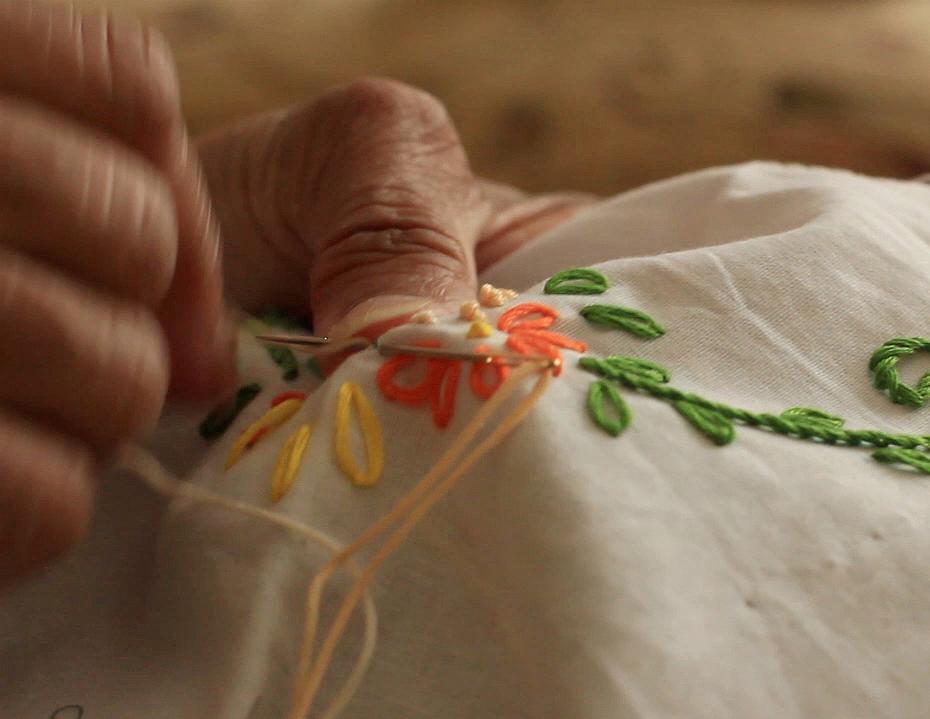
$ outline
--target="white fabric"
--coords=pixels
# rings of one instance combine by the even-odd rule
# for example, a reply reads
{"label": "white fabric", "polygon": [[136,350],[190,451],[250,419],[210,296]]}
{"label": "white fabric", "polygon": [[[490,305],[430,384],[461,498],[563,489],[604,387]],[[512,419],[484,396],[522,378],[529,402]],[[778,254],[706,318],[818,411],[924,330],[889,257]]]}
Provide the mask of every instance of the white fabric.
{"label": "white fabric", "polygon": [[[622,391],[636,414],[632,427],[618,439],[597,430],[584,409],[590,375],[569,364],[522,428],[430,514],[379,576],[375,592],[381,627],[373,667],[344,716],[362,718],[571,717],[575,719],[924,718],[930,709],[930,479],[878,464],[867,449],[827,447],[740,426],[735,444],[715,448],[662,401]],[[867,359],[887,338],[930,334],[930,186],[764,163],[704,171],[626,194],[585,213],[489,272],[494,284],[533,288],[516,301],[539,300],[561,310],[556,330],[589,342],[591,355],[644,355],[672,369],[672,384],[739,407],[776,413],[795,405],[819,407],[847,418],[849,426],[926,433],[929,411],[898,407],[870,386]],[[112,476],[104,484],[92,537],[63,564],[0,598],[0,717],[45,719],[65,704],[83,706],[84,718],[281,719],[288,705],[307,580],[326,555],[249,519],[180,502],[171,507],[129,476]],[[299,417],[317,423],[308,458],[280,510],[348,543],[413,485],[479,406],[463,379],[454,423],[440,433],[427,411],[387,403],[373,384],[380,358],[368,352],[349,361],[309,399]],[[222,460],[243,426],[261,414],[284,383],[259,349],[246,347],[243,378],[260,377],[266,388],[221,440],[210,446],[197,439],[194,419],[168,418],[156,443],[167,463],[204,487],[267,507],[268,473],[287,432],[273,434],[227,474]],[[346,377],[361,383],[383,422],[388,450],[385,477],[373,490],[354,489],[332,461],[332,420],[336,388]],[[594,301],[644,309],[665,324],[667,336],[651,342],[587,324],[576,311]],[[542,296],[539,283],[560,269],[595,265],[613,284],[601,297]],[[335,664],[326,687],[337,685],[351,664],[348,651]],[[452,322],[424,331],[462,335],[466,325]],[[347,646],[357,648],[361,624],[355,623]]]}

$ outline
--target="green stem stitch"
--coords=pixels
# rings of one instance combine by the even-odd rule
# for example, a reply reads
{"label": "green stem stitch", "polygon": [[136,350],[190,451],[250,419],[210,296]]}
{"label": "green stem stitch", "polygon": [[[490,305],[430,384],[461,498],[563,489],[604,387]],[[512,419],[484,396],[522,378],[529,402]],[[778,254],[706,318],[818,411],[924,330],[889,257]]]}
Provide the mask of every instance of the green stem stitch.
{"label": "green stem stitch", "polygon": [[215,439],[223,434],[238,416],[254,399],[261,391],[261,386],[255,382],[240,387],[233,399],[223,403],[210,412],[200,425],[199,430],[202,437],[209,440]]}
{"label": "green stem stitch", "polygon": [[546,283],[543,290],[547,294],[562,294],[591,295],[604,293],[608,286],[608,280],[602,273],[586,268],[575,268],[556,273]]}
{"label": "green stem stitch", "polygon": [[[631,410],[614,385],[604,380],[597,380],[591,383],[587,398],[587,406],[590,414],[595,423],[604,431],[614,437],[618,436],[628,427],[632,420]],[[607,407],[608,403],[612,407],[616,417],[612,417],[608,414]]]}
{"label": "green stem stitch", "polygon": [[642,338],[653,339],[661,336],[665,333],[665,329],[651,317],[645,313],[635,309],[610,305],[597,304],[584,307],[579,313],[590,323],[614,327]]}
{"label": "green stem stitch", "polygon": [[870,358],[869,368],[874,374],[874,386],[880,390],[887,390],[889,398],[897,404],[906,404],[917,407],[922,407],[930,396],[930,372],[925,373],[920,379],[915,387],[911,387],[902,381],[897,370],[897,365],[900,358],[917,352],[930,350],[930,340],[919,337],[899,338],[890,340],[881,346]]}
{"label": "green stem stitch", "polygon": [[801,439],[853,446],[869,445],[877,447],[893,446],[908,449],[930,449],[930,436],[895,434],[872,429],[848,430],[833,421],[811,421],[811,416],[834,417],[818,410],[807,410],[817,414],[804,417],[797,414],[797,408],[782,415],[756,413],[722,404],[651,379],[639,373],[617,371],[618,360],[630,360],[636,358],[607,358],[607,360],[585,357],[579,363],[581,367],[632,389],[671,403],[682,401],[711,410],[734,422],[749,426],[766,429],[777,433]]}

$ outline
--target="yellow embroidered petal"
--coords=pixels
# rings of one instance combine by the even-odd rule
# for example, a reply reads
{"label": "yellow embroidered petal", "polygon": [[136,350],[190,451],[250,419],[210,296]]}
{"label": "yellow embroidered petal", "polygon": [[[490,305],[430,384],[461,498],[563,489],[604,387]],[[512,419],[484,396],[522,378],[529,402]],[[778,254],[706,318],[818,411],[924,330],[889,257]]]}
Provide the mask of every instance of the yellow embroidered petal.
{"label": "yellow embroidered petal", "polygon": [[[356,486],[369,487],[375,485],[382,474],[384,462],[384,444],[380,422],[366,396],[357,384],[347,381],[341,385],[338,395],[335,416],[334,447],[338,465]],[[350,414],[353,405],[358,417],[359,426],[364,440],[368,463],[367,471],[362,471],[355,462],[351,451],[349,435]]]}
{"label": "yellow embroidered petal", "polygon": [[307,448],[312,434],[312,425],[306,424],[301,426],[290,435],[279,453],[272,475],[270,487],[271,501],[276,504],[289,492],[293,484]]}
{"label": "yellow embroidered petal", "polygon": [[469,339],[482,338],[486,338],[491,336],[493,329],[487,322],[477,321],[472,323],[466,336]]}
{"label": "yellow embroidered petal", "polygon": [[257,436],[261,433],[267,434],[283,424],[301,409],[305,400],[289,399],[272,408],[243,432],[231,449],[227,457],[225,467],[226,471],[236,464],[252,442],[262,438]]}

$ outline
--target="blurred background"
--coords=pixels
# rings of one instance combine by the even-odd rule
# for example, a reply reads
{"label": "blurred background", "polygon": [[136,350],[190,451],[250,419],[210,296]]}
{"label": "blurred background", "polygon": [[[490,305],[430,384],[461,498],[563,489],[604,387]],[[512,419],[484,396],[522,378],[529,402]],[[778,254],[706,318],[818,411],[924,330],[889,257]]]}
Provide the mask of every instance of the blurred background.
{"label": "blurred background", "polygon": [[310,99],[331,86],[368,74],[393,76],[424,88],[444,100],[459,128],[477,173],[533,190],[569,189],[611,193],[695,168],[760,158],[839,166],[874,174],[907,177],[930,171],[930,0],[83,0],[85,5],[104,5],[138,14],[163,30],[175,49],[189,121],[195,132],[262,110]]}

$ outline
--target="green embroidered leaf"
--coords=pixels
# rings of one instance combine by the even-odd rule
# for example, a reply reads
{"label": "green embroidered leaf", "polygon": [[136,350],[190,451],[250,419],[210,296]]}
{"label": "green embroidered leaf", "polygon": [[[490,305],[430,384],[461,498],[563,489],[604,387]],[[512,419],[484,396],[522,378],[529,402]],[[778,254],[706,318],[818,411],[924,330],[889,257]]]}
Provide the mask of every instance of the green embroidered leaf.
{"label": "green embroidered leaf", "polygon": [[608,284],[607,278],[599,272],[584,268],[567,269],[554,275],[546,283],[544,288],[545,294],[580,295],[588,295],[601,294],[606,291]]}
{"label": "green embroidered leaf", "polygon": [[309,371],[317,377],[318,379],[323,380],[325,379],[325,373],[324,373],[317,357],[311,357],[307,360],[306,365]]}
{"label": "green embroidered leaf", "polygon": [[735,439],[735,429],[733,423],[726,417],[718,411],[683,400],[679,400],[672,403],[676,410],[694,426],[719,446],[727,445]]}
{"label": "green embroidered leaf", "polygon": [[282,370],[282,378],[288,381],[292,381],[297,378],[299,373],[297,360],[295,355],[291,349],[281,346],[269,345],[266,348],[271,358]]}
{"label": "green embroidered leaf", "polygon": [[248,406],[261,391],[261,385],[254,383],[241,386],[235,396],[212,410],[199,426],[199,431],[202,437],[209,440],[215,439],[223,434],[233,422],[238,415]]}
{"label": "green embroidered leaf", "polygon": [[884,448],[875,451],[872,455],[873,458],[881,463],[893,465],[899,464],[908,466],[923,474],[930,474],[930,455],[922,451],[912,449],[896,448]]}
{"label": "green embroidered leaf", "polygon": [[651,317],[645,313],[635,309],[618,306],[597,304],[584,307],[579,313],[590,323],[613,327],[630,333],[641,338],[652,339],[662,336],[665,332],[664,328]]}
{"label": "green embroidered leaf", "polygon": [[797,429],[799,435],[803,438],[817,438],[832,445],[843,438],[844,419],[815,408],[795,407],[782,412],[780,417],[791,422]]}
{"label": "green embroidered leaf", "polygon": [[583,357],[579,360],[579,364],[583,369],[607,378],[623,381],[624,375],[631,375],[635,377],[658,383],[667,383],[671,378],[670,371],[657,363],[641,358],[615,355],[602,359],[590,357]]}
{"label": "green embroidered leaf", "polygon": [[[590,414],[595,423],[604,431],[614,437],[619,436],[629,425],[632,420],[632,413],[628,405],[613,384],[604,380],[596,380],[590,385],[587,400],[587,406]],[[611,416],[610,409],[615,416]]]}
{"label": "green embroidered leaf", "polygon": [[815,408],[799,407],[794,407],[788,409],[781,413],[781,417],[801,423],[808,424],[812,426],[821,426],[835,428],[842,428],[845,423],[845,419]]}

